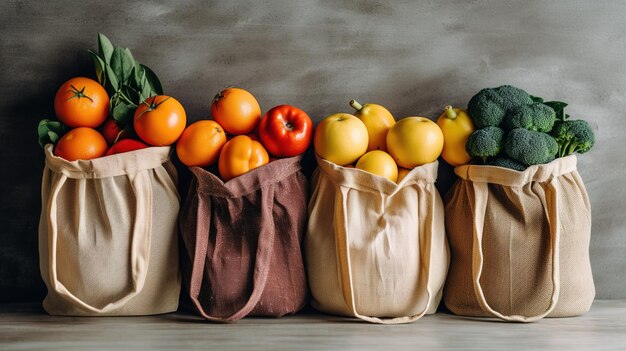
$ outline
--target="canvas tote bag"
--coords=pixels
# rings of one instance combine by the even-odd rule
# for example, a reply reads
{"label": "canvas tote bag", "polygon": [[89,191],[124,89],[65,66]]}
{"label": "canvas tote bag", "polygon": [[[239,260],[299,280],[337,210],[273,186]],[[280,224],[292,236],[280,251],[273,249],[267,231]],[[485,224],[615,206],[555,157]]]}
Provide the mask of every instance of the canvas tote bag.
{"label": "canvas tote bag", "polygon": [[449,254],[444,227],[444,213],[442,201],[434,185],[437,175],[437,162],[414,168],[399,184],[361,170],[342,167],[317,157],[318,167],[313,178],[313,191],[309,207],[309,221],[306,240],[305,254],[313,307],[327,313],[357,317],[368,322],[390,324],[413,322],[426,314],[434,314],[439,303],[449,261]]}
{"label": "canvas tote bag", "polygon": [[41,275],[48,289],[48,294],[43,302],[44,309],[50,314],[88,316],[111,315],[144,315],[171,312],[177,310],[180,287],[177,236],[177,222],[179,207],[179,198],[175,182],[176,172],[169,160],[170,147],[154,147],[90,160],[68,161],[53,155],[53,144],[45,147],[45,165],[42,182],[42,208],[39,226],[39,247]]}
{"label": "canvas tote bag", "polygon": [[277,317],[297,312],[305,305],[307,289],[301,246],[306,227],[307,181],[301,171],[300,156],[277,160],[232,179],[225,183],[214,174],[200,167],[190,167],[193,177],[187,197],[180,216],[181,233],[185,244],[187,256],[183,261],[183,272],[191,300],[199,314],[209,321],[222,322],[232,322],[247,316],[270,316]]}
{"label": "canvas tote bag", "polygon": [[591,212],[587,192],[576,168],[576,156],[570,155],[547,164],[531,166],[522,172],[497,167],[470,165],[455,167],[455,173],[460,177],[446,197],[446,228],[450,243],[452,260],[444,293],[445,304],[450,311],[461,316],[494,317],[509,321],[530,322],[546,317],[562,317],[579,315],[588,311],[594,298],[595,292],[589,258],[589,245],[591,225]]}

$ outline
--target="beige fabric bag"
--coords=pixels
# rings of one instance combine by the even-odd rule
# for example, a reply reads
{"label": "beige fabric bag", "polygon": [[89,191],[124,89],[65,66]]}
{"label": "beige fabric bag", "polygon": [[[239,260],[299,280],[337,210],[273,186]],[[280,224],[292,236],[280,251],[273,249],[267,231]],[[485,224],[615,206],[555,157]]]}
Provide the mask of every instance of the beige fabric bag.
{"label": "beige fabric bag", "polygon": [[47,145],[45,149],[46,161],[42,182],[42,207],[39,228],[40,271],[49,291],[42,305],[48,313],[56,315],[142,315],[171,312],[177,310],[180,285],[178,254],[177,220],[180,202],[175,182],[176,172],[169,160],[170,147],[155,147],[84,161],[69,162],[53,155],[53,145]]}
{"label": "beige fabric bag", "polygon": [[452,260],[444,293],[445,306],[455,314],[466,316],[495,317],[508,321],[529,322],[546,317],[562,317],[579,315],[588,311],[594,298],[595,292],[589,258],[589,245],[591,225],[591,213],[587,192],[576,168],[576,157],[572,155],[543,165],[532,166],[521,172],[497,167],[470,165],[456,167],[455,172],[460,178],[446,197],[446,228],[450,243]]}
{"label": "beige fabric bag", "polygon": [[449,261],[449,253],[444,229],[443,204],[434,184],[437,174],[437,162],[415,168],[398,184],[360,170],[341,167],[317,157],[318,167],[313,178],[313,191],[309,206],[309,220],[305,246],[306,265],[312,296],[312,307],[327,313],[357,317],[368,322],[390,324],[412,322],[427,314],[434,314],[439,303]]}

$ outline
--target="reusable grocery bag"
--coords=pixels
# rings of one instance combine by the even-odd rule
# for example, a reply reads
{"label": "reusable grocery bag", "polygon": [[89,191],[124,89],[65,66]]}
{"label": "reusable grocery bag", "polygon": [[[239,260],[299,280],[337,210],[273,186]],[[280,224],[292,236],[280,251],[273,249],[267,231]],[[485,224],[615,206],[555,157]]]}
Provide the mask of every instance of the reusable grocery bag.
{"label": "reusable grocery bag", "polygon": [[39,249],[41,274],[49,292],[42,304],[48,314],[86,316],[113,315],[145,315],[171,312],[177,310],[180,287],[177,235],[177,221],[180,201],[175,182],[176,172],[169,159],[170,147],[153,147],[90,160],[67,161],[53,155],[53,144],[45,147],[45,165],[42,182],[42,208],[39,226]]}
{"label": "reusable grocery bag", "polygon": [[313,176],[313,191],[309,206],[309,221],[306,239],[305,254],[313,307],[327,313],[357,317],[368,322],[390,324],[411,322],[435,312],[439,303],[449,261],[449,253],[445,234],[443,204],[434,184],[437,176],[437,161],[415,168],[398,184],[359,169],[341,167],[317,156],[318,167]]}
{"label": "reusable grocery bag", "polygon": [[188,195],[180,215],[181,232],[188,256],[183,260],[183,272],[191,300],[199,314],[209,321],[232,322],[247,316],[270,316],[277,317],[297,312],[305,305],[307,289],[301,246],[306,226],[307,182],[301,171],[300,156],[277,160],[234,178],[225,183],[214,174],[200,167],[189,167],[193,175]]}
{"label": "reusable grocery bag", "polygon": [[451,247],[451,264],[444,292],[445,306],[455,314],[464,316],[495,317],[508,321],[529,322],[548,317],[576,316],[588,311],[594,298],[595,292],[589,258],[589,245],[591,225],[591,212],[587,193],[576,167],[576,158],[573,154],[546,164],[531,166],[522,172],[499,167],[468,165],[456,167],[454,172],[460,177],[446,197],[446,228]]}

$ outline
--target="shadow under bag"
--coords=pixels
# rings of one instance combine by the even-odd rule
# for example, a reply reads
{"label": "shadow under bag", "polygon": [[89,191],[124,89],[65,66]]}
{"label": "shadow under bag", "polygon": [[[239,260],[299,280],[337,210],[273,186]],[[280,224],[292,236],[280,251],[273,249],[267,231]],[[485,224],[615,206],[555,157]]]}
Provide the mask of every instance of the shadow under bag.
{"label": "shadow under bag", "polygon": [[199,167],[190,167],[193,177],[187,197],[180,216],[181,232],[187,255],[183,261],[183,274],[192,301],[199,314],[209,321],[232,322],[247,316],[272,316],[277,317],[297,312],[304,306],[307,294],[307,288],[301,246],[306,226],[307,182],[301,171],[300,156],[277,160],[234,178],[225,183],[216,175]]}
{"label": "shadow under bag", "polygon": [[170,147],[153,147],[91,160],[68,161],[53,155],[53,144],[45,147],[46,161],[42,182],[42,208],[39,226],[39,249],[41,274],[49,292],[43,303],[44,310],[53,315],[147,315],[171,312],[177,310],[180,288],[180,278],[178,257],[177,222],[180,201],[175,182],[176,172],[169,158]]}
{"label": "shadow under bag", "polygon": [[440,300],[449,260],[448,246],[445,234],[443,204],[434,184],[437,177],[437,161],[414,168],[399,184],[361,170],[342,167],[318,157],[318,166],[313,179],[314,188],[309,207],[309,223],[307,232],[305,256],[312,294],[312,304],[317,310],[333,314],[356,317],[369,322],[391,324],[411,322],[436,311]]}
{"label": "shadow under bag", "polygon": [[522,172],[498,167],[471,165],[455,167],[455,173],[460,177],[446,197],[446,228],[451,248],[451,263],[444,293],[445,306],[455,314],[464,316],[495,317],[508,321],[529,322],[546,317],[563,317],[580,315],[588,311],[594,298],[595,292],[589,257],[589,245],[591,229],[591,211],[587,192],[576,168],[576,157],[571,155],[546,164],[531,166]]}

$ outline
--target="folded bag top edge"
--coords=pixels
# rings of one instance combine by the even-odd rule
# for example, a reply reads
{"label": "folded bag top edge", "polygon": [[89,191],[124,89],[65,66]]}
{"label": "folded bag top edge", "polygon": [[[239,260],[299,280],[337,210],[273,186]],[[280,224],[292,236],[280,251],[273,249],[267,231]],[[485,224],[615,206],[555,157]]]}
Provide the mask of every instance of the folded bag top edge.
{"label": "folded bag top edge", "polygon": [[510,169],[499,167],[483,165],[464,165],[455,167],[454,171],[456,175],[465,180],[469,180],[474,182],[491,183],[507,186],[522,186],[533,181],[540,182],[545,182],[549,181],[553,178],[576,171],[577,167],[577,159],[575,155],[571,155],[562,158],[558,158],[549,163],[530,166],[525,171],[517,171]]}
{"label": "folded bag top edge", "polygon": [[69,161],[54,155],[53,151],[54,147],[51,143],[45,146],[45,165],[54,172],[63,174],[69,178],[76,179],[97,179],[132,174],[139,171],[157,168],[169,160],[170,146],[158,147],[150,147],[133,151],[87,160],[83,160]]}
{"label": "folded bag top edge", "polygon": [[201,167],[195,166],[188,168],[199,181],[198,182],[198,192],[205,195],[221,197],[239,197],[258,190],[270,184],[276,183],[287,177],[301,170],[301,155],[293,157],[278,159],[225,182],[215,174]]}
{"label": "folded bag top edge", "polygon": [[349,168],[338,165],[322,158],[316,154],[316,158],[319,170],[328,176],[331,181],[337,185],[345,186],[357,189],[375,192],[379,192],[386,195],[391,195],[397,192],[401,189],[412,184],[432,184],[436,182],[438,171],[438,161],[436,161],[413,168],[404,178],[400,183],[396,183],[384,178],[356,168]]}

